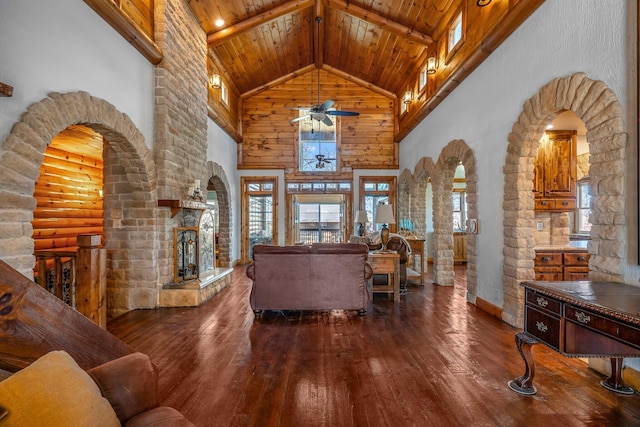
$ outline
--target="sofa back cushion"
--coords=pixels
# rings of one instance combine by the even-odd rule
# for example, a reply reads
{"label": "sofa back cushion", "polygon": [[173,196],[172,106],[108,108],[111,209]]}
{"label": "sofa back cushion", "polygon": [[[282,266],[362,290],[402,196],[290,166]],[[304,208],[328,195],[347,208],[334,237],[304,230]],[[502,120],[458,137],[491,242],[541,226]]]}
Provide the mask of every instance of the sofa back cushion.
{"label": "sofa back cushion", "polygon": [[254,283],[251,296],[252,306],[257,309],[266,307],[284,310],[297,310],[310,308],[312,303],[309,275],[310,262],[309,255],[309,246],[278,246],[256,245],[253,252],[254,272]]}

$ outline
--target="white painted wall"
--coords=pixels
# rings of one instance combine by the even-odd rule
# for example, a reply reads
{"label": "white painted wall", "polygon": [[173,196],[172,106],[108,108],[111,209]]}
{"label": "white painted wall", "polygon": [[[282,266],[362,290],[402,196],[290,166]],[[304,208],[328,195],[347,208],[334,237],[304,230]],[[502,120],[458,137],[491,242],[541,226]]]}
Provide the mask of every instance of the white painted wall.
{"label": "white painted wall", "polygon": [[240,201],[241,193],[239,187],[240,178],[237,172],[237,143],[226,132],[210,119],[208,119],[207,142],[208,140],[207,155],[207,161],[211,161],[220,165],[224,171],[229,185],[229,202],[232,207],[231,218],[233,228],[230,232],[234,238],[231,247],[230,260],[233,262],[239,259],[240,255],[240,234],[241,230],[240,219]]}
{"label": "white painted wall", "polygon": [[418,160],[426,155],[437,161],[441,151],[451,140],[463,139],[474,152],[477,164],[478,216],[483,224],[477,240],[478,266],[478,296],[502,307],[503,227],[503,210],[504,166],[509,133],[522,111],[524,102],[555,78],[567,76],[582,71],[591,79],[602,80],[617,94],[623,106],[627,103],[626,37],[625,1],[574,0],[546,0],[532,16],[457,88],[412,132],[400,144],[400,170],[407,168],[413,171]]}
{"label": "white painted wall", "polygon": [[74,0],[43,1],[39,0],[2,0],[0,4],[0,81],[14,87],[14,96],[0,98],[0,144],[3,144],[12,127],[29,106],[45,98],[52,92],[62,93],[80,91],[85,91],[114,105],[117,110],[127,114],[144,136],[147,146],[151,148],[153,140],[153,66],[133,47],[82,1]]}

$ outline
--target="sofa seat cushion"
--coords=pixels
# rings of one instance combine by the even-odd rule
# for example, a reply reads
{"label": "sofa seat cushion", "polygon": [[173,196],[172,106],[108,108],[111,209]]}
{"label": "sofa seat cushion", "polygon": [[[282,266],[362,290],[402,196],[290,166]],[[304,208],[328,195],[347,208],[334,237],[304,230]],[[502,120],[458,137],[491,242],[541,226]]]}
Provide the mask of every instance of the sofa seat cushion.
{"label": "sofa seat cushion", "polygon": [[144,412],[132,418],[123,425],[126,427],[177,427],[195,427],[195,425],[189,421],[178,411],[170,407],[162,406]]}
{"label": "sofa seat cushion", "polygon": [[116,427],[121,425],[114,410],[109,403],[102,395],[98,387],[89,375],[64,351],[52,351],[39,358],[29,366],[15,373],[0,383],[0,405],[9,412],[0,422],[1,427],[58,426]]}

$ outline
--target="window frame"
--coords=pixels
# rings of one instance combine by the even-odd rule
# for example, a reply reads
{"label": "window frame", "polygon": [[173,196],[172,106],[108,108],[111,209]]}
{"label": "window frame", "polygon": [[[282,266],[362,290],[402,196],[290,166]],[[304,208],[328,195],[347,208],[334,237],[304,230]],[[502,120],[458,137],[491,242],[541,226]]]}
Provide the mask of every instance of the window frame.
{"label": "window frame", "polygon": [[[463,5],[453,16],[447,27],[446,36],[446,50],[445,63],[448,63],[464,44],[466,40],[467,13],[466,9],[466,5]],[[460,21],[461,29],[461,33],[460,37],[455,44],[452,44],[451,37],[455,30],[456,24],[459,19]]]}

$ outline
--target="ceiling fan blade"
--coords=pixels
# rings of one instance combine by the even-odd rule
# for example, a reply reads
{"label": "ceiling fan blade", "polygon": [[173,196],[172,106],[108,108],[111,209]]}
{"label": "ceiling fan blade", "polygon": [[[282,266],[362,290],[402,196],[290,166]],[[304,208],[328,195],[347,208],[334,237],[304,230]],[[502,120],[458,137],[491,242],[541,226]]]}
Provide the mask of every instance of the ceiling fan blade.
{"label": "ceiling fan blade", "polygon": [[309,118],[312,115],[307,115],[303,116],[297,117],[289,121],[292,123]]}
{"label": "ceiling fan blade", "polygon": [[359,112],[346,111],[340,110],[331,110],[326,112],[327,115],[340,116],[359,116]]}
{"label": "ceiling fan blade", "polygon": [[331,119],[327,116],[326,115],[322,121],[325,125],[329,126],[333,126],[333,123]]}
{"label": "ceiling fan blade", "polygon": [[334,101],[332,100],[326,100],[324,103],[319,106],[319,108],[326,112],[329,109],[334,105]]}
{"label": "ceiling fan blade", "polygon": [[305,110],[309,110],[312,108],[308,107],[286,107],[286,108],[294,110],[299,110],[301,111]]}

